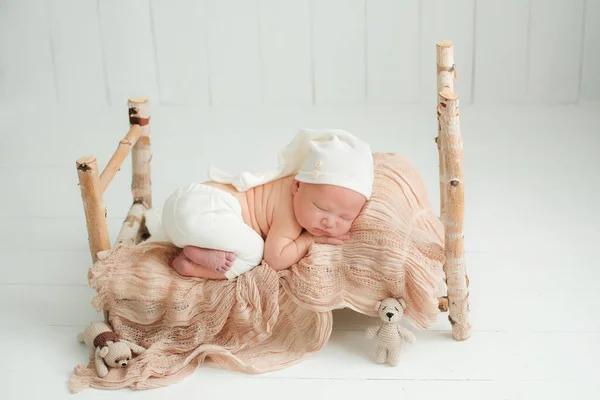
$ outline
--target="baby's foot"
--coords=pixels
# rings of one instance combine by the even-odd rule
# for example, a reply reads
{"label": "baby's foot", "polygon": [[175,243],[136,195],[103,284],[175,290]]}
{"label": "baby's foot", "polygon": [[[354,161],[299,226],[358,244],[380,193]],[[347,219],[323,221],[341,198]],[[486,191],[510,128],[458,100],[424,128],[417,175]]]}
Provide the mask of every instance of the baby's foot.
{"label": "baby's foot", "polygon": [[194,273],[198,267],[193,264],[192,261],[187,258],[183,252],[182,252],[171,262],[171,266],[179,275],[188,277],[195,276]]}
{"label": "baby's foot", "polygon": [[217,273],[224,274],[229,270],[236,257],[234,253],[217,250],[207,249],[192,246],[188,246],[183,248],[183,254],[193,262],[211,270]]}

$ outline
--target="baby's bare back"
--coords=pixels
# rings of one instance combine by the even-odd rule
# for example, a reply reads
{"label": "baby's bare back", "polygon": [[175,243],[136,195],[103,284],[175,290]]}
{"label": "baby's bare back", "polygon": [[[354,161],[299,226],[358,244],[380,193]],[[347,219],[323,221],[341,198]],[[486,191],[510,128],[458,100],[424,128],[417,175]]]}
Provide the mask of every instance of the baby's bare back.
{"label": "baby's bare back", "polygon": [[[292,191],[293,177],[287,177],[252,188],[245,192],[240,192],[232,185],[218,183],[209,181],[204,184],[221,189],[231,194],[238,199],[241,205],[243,218],[244,222],[255,230],[264,239],[266,239],[275,220],[279,220],[283,217],[286,221],[280,221],[283,223],[296,225],[296,228],[300,233],[301,229],[297,223],[294,216]],[[275,208],[279,210],[275,214]]]}

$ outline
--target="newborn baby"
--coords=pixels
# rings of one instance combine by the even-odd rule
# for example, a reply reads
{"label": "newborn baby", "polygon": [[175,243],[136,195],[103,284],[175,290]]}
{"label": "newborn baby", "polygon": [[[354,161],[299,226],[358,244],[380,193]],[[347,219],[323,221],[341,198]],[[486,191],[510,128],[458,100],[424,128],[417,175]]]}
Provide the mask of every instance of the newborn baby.
{"label": "newborn baby", "polygon": [[[373,162],[369,146],[347,132],[337,130],[317,131],[303,130],[280,154],[280,167],[272,173],[253,175],[244,173],[235,177],[223,177],[214,172],[212,181],[196,183],[180,188],[166,201],[161,213],[165,238],[183,249],[171,265],[180,275],[212,279],[232,279],[251,269],[263,260],[272,268],[278,270],[289,268],[305,256],[313,243],[341,244],[349,238],[348,232],[371,194],[373,179]],[[148,220],[150,233],[154,235],[155,223]]]}

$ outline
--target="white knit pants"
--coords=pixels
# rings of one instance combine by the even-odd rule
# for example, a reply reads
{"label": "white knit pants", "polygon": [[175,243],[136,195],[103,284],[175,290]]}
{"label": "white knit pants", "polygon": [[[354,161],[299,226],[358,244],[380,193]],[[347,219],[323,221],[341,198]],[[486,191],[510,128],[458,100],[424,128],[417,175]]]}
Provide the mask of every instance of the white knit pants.
{"label": "white knit pants", "polygon": [[168,240],[178,247],[193,246],[210,249],[232,252],[236,255],[236,259],[225,275],[230,280],[250,270],[260,263],[263,257],[264,249],[264,241],[261,236],[243,221],[242,210],[239,200],[231,194],[217,188],[199,183],[194,183],[177,189],[166,201],[162,210],[149,210],[146,217],[148,229],[152,236],[151,241]]}

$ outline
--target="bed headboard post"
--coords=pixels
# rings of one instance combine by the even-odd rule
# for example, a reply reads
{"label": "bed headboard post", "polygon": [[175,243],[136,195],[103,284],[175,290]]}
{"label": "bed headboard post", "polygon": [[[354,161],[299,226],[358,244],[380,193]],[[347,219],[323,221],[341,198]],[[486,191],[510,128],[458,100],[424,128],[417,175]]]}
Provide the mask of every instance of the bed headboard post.
{"label": "bed headboard post", "polygon": [[457,340],[464,340],[469,338],[471,334],[471,326],[468,315],[469,311],[468,289],[469,283],[465,261],[463,222],[464,214],[463,144],[460,129],[459,97],[455,92],[455,85],[456,71],[454,59],[454,49],[452,41],[440,41],[436,46],[437,78],[437,97],[438,134],[436,138],[439,160],[440,211],[440,217],[444,226],[445,258],[444,270],[448,291],[446,296],[440,299],[440,310],[449,312],[448,317],[452,325],[453,338]]}
{"label": "bed headboard post", "polygon": [[443,155],[444,173],[442,177],[444,185],[444,198],[445,202],[441,219],[444,225],[445,237],[445,269],[448,292],[449,318],[452,325],[453,338],[457,340],[465,340],[471,336],[471,326],[469,321],[468,282],[465,260],[463,221],[464,217],[464,185],[463,162],[463,145],[460,130],[459,96],[455,93],[442,91],[439,95],[439,121]]}
{"label": "bed headboard post", "polygon": [[141,203],[148,209],[152,207],[151,178],[151,160],[152,156],[151,149],[150,126],[150,120],[148,99],[144,97],[134,97],[128,99],[128,108],[130,125],[140,125],[142,129],[141,135],[132,150],[132,182],[131,187],[134,203]]}
{"label": "bed headboard post", "polygon": [[[438,104],[438,94],[442,92],[454,92],[454,80],[456,76],[456,72],[454,60],[454,52],[453,43],[449,41],[441,41],[436,44],[437,83],[436,102],[436,108]],[[441,138],[440,135],[440,128],[438,123],[438,135],[436,138],[436,142],[438,147],[439,163],[439,167],[440,203],[440,215],[444,215],[445,197],[445,191],[443,179],[444,173],[444,168]]]}

